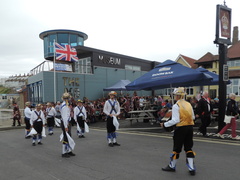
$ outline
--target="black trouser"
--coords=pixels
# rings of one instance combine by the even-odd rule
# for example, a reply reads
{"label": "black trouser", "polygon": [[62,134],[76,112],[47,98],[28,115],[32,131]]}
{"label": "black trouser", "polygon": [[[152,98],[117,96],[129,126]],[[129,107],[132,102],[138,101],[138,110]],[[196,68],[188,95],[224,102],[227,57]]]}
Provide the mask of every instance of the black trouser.
{"label": "black trouser", "polygon": [[[63,137],[64,135],[63,141],[67,142],[68,144],[68,139],[66,133],[64,124],[62,120],[61,121],[61,126],[63,133]],[[71,137],[71,126],[69,122],[68,127],[68,133]],[[64,142],[64,144],[65,144],[65,143]]]}
{"label": "black trouser", "polygon": [[107,125],[106,123],[107,128],[107,132],[110,133],[117,131],[116,130],[116,128],[113,123],[113,117],[107,116]]}
{"label": "black trouser", "polygon": [[184,126],[180,127],[177,127],[174,132],[173,141],[174,141],[173,150],[174,152],[179,153],[182,151],[182,146],[184,146],[184,150],[185,152],[192,151],[193,143],[193,126]]}
{"label": "black trouser", "polygon": [[201,126],[199,127],[199,131],[204,135],[206,135],[207,129],[207,128],[210,124],[211,122],[211,118],[210,113],[209,115],[205,115],[201,116]]}
{"label": "black trouser", "polygon": [[20,120],[20,118],[18,117],[13,117],[13,125],[14,127],[17,120],[18,122],[19,127],[21,125]]}
{"label": "black trouser", "polygon": [[54,117],[50,117],[48,118],[47,119],[47,126],[50,127],[54,127],[55,123]]}
{"label": "black trouser", "polygon": [[25,127],[27,131],[28,129],[30,131],[31,126],[30,122],[30,118],[25,117],[24,119],[26,127]]}
{"label": "black trouser", "polygon": [[80,128],[84,129],[85,127],[85,123],[84,122],[86,121],[84,121],[82,116],[78,117],[77,118],[77,122]]}
{"label": "black trouser", "polygon": [[37,133],[41,135],[43,126],[43,122],[41,121],[36,121],[33,123],[33,127],[37,132]]}

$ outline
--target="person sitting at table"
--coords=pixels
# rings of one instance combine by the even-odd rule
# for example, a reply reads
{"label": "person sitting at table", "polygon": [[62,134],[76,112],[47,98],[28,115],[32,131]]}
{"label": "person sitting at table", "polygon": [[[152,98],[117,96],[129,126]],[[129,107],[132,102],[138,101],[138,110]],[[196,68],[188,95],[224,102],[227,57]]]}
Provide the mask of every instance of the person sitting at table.
{"label": "person sitting at table", "polygon": [[166,106],[164,106],[159,112],[158,110],[158,114],[157,112],[158,116],[157,123],[161,123],[162,121],[162,117],[163,119],[168,111],[168,107]]}

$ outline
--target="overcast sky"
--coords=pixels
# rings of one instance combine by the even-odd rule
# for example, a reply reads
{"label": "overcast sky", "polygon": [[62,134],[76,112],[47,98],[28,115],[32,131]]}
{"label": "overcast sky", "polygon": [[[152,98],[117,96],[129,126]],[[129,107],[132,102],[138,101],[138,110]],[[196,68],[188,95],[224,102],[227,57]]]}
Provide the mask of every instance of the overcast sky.
{"label": "overcast sky", "polygon": [[[130,56],[149,60],[162,62],[168,59],[175,60],[181,54],[188,56],[197,60],[209,51],[214,54],[218,54],[218,48],[213,43],[215,36],[216,4],[223,4],[224,0],[117,0],[32,0],[0,0],[0,20],[1,26],[0,41],[0,77],[28,73],[32,69],[44,61],[43,48],[43,42],[39,37],[40,33],[47,30],[58,29],[68,29],[80,31],[87,34],[88,38],[85,42],[85,46]],[[226,5],[232,9],[232,27],[236,26],[240,26],[240,0],[226,0]]]}

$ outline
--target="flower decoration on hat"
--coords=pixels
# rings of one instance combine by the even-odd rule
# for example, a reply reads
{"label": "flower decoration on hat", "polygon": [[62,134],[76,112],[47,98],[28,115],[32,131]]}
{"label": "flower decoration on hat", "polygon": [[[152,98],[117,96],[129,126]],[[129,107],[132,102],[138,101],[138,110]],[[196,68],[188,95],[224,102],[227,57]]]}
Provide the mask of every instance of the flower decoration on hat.
{"label": "flower decoration on hat", "polygon": [[177,87],[179,88],[175,88],[173,92],[174,95],[179,95],[183,96],[187,94],[186,93],[184,87]]}
{"label": "flower decoration on hat", "polygon": [[117,93],[114,91],[112,91],[108,94],[111,95],[117,96]]}

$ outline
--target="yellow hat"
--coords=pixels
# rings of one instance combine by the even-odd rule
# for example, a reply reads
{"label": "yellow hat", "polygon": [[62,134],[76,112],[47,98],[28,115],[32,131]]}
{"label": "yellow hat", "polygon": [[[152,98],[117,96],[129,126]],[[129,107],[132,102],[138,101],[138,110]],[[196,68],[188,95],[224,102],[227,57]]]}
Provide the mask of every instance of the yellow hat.
{"label": "yellow hat", "polygon": [[82,103],[84,102],[80,99],[78,100],[77,101],[78,104],[79,102]]}
{"label": "yellow hat", "polygon": [[26,102],[25,105],[28,106],[30,105],[30,102]]}
{"label": "yellow hat", "polygon": [[41,107],[43,105],[41,104],[37,104],[36,107]]}
{"label": "yellow hat", "polygon": [[111,91],[109,94],[109,95],[113,95],[117,96],[117,93],[115,91]]}
{"label": "yellow hat", "polygon": [[70,98],[70,94],[66,92],[64,94],[63,92],[62,99],[69,99]]}
{"label": "yellow hat", "polygon": [[184,87],[177,87],[179,88],[175,88],[173,92],[174,95],[183,95],[181,96],[186,95]]}

